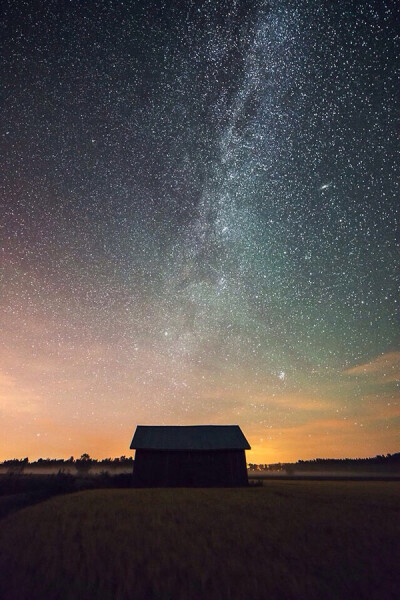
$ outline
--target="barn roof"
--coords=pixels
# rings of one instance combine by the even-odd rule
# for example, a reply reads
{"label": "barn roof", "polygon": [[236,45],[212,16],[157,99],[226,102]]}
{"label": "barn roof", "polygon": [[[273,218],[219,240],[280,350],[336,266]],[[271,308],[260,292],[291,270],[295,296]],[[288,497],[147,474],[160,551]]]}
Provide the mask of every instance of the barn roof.
{"label": "barn roof", "polygon": [[216,450],[239,449],[250,449],[250,446],[238,425],[212,425],[190,426],[146,426],[138,425],[134,434],[130,448],[135,449],[164,450]]}

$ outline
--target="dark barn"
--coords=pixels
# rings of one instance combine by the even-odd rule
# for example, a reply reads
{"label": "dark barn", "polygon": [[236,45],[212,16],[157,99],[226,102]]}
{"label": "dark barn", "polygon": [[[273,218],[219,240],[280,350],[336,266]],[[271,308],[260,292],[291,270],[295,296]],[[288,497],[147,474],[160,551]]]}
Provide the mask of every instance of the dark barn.
{"label": "dark barn", "polygon": [[134,485],[143,487],[214,486],[244,486],[248,484],[245,450],[251,448],[238,425],[221,426],[206,426],[137,426],[130,448],[136,450],[134,465]]}

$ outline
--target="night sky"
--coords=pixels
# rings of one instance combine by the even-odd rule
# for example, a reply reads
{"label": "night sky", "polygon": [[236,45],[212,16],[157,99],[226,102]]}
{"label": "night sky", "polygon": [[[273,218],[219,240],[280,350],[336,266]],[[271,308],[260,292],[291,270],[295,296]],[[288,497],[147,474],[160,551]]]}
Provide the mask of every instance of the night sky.
{"label": "night sky", "polygon": [[85,451],[98,458],[127,454],[136,424],[239,424],[254,449],[247,455],[251,462],[273,462],[321,457],[368,456],[400,451],[399,346],[398,342],[396,224],[397,211],[396,62],[398,40],[395,2],[305,0],[239,1],[5,0],[1,26],[4,92],[2,99],[1,240],[0,459],[78,456]]}

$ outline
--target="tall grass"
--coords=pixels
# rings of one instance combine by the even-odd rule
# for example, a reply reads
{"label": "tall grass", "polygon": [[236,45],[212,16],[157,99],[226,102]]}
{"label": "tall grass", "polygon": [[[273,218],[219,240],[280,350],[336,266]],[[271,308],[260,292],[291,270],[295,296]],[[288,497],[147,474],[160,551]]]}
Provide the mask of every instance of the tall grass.
{"label": "tall grass", "polygon": [[77,600],[198,600],[275,600],[294,599],[343,600],[348,599],[388,600],[400,598],[400,482],[322,482],[272,481],[261,487],[242,489],[165,489],[95,490],[57,497],[9,516],[0,523],[0,597],[5,600]]}

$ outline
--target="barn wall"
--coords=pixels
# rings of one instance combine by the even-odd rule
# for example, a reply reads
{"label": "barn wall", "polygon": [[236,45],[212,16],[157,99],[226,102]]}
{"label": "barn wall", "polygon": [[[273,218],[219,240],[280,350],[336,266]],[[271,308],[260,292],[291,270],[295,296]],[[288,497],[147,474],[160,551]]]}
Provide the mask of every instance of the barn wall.
{"label": "barn wall", "polygon": [[134,481],[135,485],[146,487],[171,486],[240,486],[248,484],[245,454],[244,450],[194,451],[158,451],[141,449],[136,451],[134,466]]}

